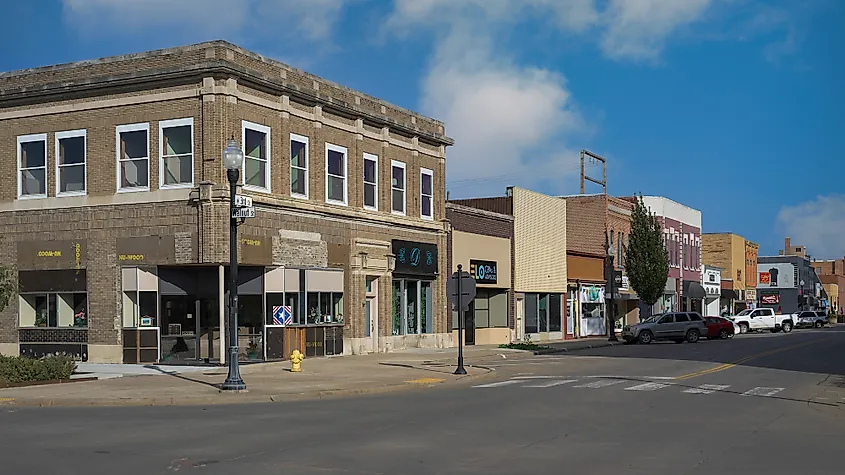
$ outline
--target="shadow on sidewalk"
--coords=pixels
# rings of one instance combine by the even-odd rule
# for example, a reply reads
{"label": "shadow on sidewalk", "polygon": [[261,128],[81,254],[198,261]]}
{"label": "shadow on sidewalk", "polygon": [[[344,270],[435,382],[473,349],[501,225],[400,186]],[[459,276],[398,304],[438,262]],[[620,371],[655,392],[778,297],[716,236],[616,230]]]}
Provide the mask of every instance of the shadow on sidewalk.
{"label": "shadow on sidewalk", "polygon": [[197,379],[192,378],[176,373],[166,371],[157,366],[153,365],[149,365],[145,367],[147,367],[156,370],[162,374],[186,381],[200,384],[208,386],[216,389],[220,389],[222,383],[214,383]]}

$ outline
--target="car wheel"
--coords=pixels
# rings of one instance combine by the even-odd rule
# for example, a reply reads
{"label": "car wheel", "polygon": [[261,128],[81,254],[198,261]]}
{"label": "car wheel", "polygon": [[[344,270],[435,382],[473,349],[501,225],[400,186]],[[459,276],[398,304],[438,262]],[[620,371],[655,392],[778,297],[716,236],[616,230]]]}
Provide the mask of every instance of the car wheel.
{"label": "car wheel", "polygon": [[719,338],[721,339],[725,339],[729,338],[729,335],[727,330],[725,329],[721,329],[719,333]]}
{"label": "car wheel", "polygon": [[639,334],[639,335],[638,339],[640,344],[650,344],[653,340],[653,334],[649,331],[644,331]]}
{"label": "car wheel", "polygon": [[823,323],[818,321],[814,324],[815,328],[821,328],[823,327]]}
{"label": "car wheel", "polygon": [[793,327],[792,323],[787,321],[782,324],[782,328],[783,332],[788,333],[792,331]]}
{"label": "car wheel", "polygon": [[687,333],[685,338],[687,342],[691,343],[695,343],[699,341],[700,337],[700,332],[696,329],[692,329],[687,332]]}
{"label": "car wheel", "polygon": [[741,335],[749,332],[749,329],[748,324],[744,323],[740,323],[739,326]]}

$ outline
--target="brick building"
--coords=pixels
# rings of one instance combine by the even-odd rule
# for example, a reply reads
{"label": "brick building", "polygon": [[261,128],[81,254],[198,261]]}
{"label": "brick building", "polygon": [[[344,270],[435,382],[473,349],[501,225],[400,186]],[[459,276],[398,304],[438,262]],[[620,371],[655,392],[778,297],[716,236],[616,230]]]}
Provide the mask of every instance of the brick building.
{"label": "brick building", "polygon": [[454,142],[444,135],[443,124],[226,43],[216,42],[0,74],[0,165],[18,184],[0,189],[0,257],[18,268],[21,297],[0,314],[0,352],[7,354],[69,353],[89,362],[223,361],[229,242],[228,187],[220,155],[229,138],[235,138],[246,153],[239,192],[253,197],[258,216],[240,225],[240,345],[243,358],[281,358],[295,347],[313,355],[379,351],[395,347],[450,345],[443,275],[446,271],[445,174],[445,148]]}
{"label": "brick building", "polygon": [[558,198],[516,187],[508,187],[506,196],[498,197],[452,200],[450,203],[512,216],[514,229],[513,246],[513,275],[515,340],[522,340],[527,336],[536,341],[564,339],[564,334],[574,331],[563,326],[567,306],[566,295],[567,290],[566,233],[566,201]]}
{"label": "brick building", "polygon": [[[609,277],[608,248],[613,248],[613,267],[617,274],[621,274],[619,285],[614,287],[612,302],[614,306],[615,329],[620,331],[625,324],[633,324],[639,321],[638,296],[629,288],[625,268],[625,253],[630,239],[632,202],[603,194],[593,195],[575,195],[562,197],[567,203],[567,239],[568,317],[567,328],[573,327],[574,331],[566,336],[574,338],[607,334],[605,313],[609,292],[607,282]],[[597,294],[606,296],[598,301],[592,301],[591,296]]]}
{"label": "brick building", "polygon": [[702,260],[704,264],[721,268],[721,290],[720,314],[726,313],[735,314],[747,308],[753,308],[757,301],[756,289],[757,285],[757,270],[759,245],[733,233],[704,233],[702,237]]}
{"label": "brick building", "polygon": [[[448,240],[448,263],[449,273],[456,272],[458,263],[475,278],[477,289],[476,297],[464,317],[464,342],[469,345],[478,344],[500,344],[514,341],[513,249],[514,219],[511,215],[498,213],[447,202],[446,207],[446,216],[450,224]],[[456,339],[458,326],[457,312],[452,312],[449,320]]]}
{"label": "brick building", "polygon": [[845,314],[845,258],[825,260],[819,259],[813,259],[811,263],[823,285],[828,295],[829,307],[839,314]]}

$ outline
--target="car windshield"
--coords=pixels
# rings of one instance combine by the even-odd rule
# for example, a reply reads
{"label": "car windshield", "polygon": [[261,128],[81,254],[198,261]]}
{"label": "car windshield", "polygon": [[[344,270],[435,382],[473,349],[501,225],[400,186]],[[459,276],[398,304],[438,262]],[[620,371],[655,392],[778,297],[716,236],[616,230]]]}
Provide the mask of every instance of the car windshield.
{"label": "car windshield", "polygon": [[641,323],[653,323],[655,322],[661,317],[666,314],[659,314],[655,315],[652,315],[654,316],[648,318]]}
{"label": "car windshield", "polygon": [[751,309],[747,309],[742,311],[736,316],[744,316],[749,314],[753,311]]}

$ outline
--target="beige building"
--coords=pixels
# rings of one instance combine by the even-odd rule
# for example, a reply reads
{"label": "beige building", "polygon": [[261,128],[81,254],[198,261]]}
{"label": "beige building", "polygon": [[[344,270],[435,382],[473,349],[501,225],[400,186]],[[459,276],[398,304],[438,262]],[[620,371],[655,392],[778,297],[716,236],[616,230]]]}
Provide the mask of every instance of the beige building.
{"label": "beige building", "polygon": [[452,144],[441,123],[224,42],[216,42],[0,74],[0,168],[17,183],[0,189],[0,258],[17,266],[21,297],[0,314],[0,353],[9,354],[67,353],[83,360],[102,362],[223,362],[229,255],[229,189],[221,156],[228,139],[233,137],[246,154],[238,192],[253,198],[257,214],[239,226],[239,343],[242,359],[284,359],[295,347],[313,356],[381,351],[410,346],[451,346],[446,301],[445,148]]}
{"label": "beige building", "polygon": [[722,294],[721,308],[733,313],[757,304],[756,283],[757,256],[759,245],[733,233],[704,233],[702,237],[701,251],[703,264],[722,269]]}
{"label": "beige building", "polygon": [[456,204],[513,216],[513,282],[515,319],[513,326],[515,340],[523,340],[526,336],[535,341],[564,339],[564,326],[567,302],[566,209],[566,200],[516,187],[509,187],[505,197],[479,198],[451,201]]}

